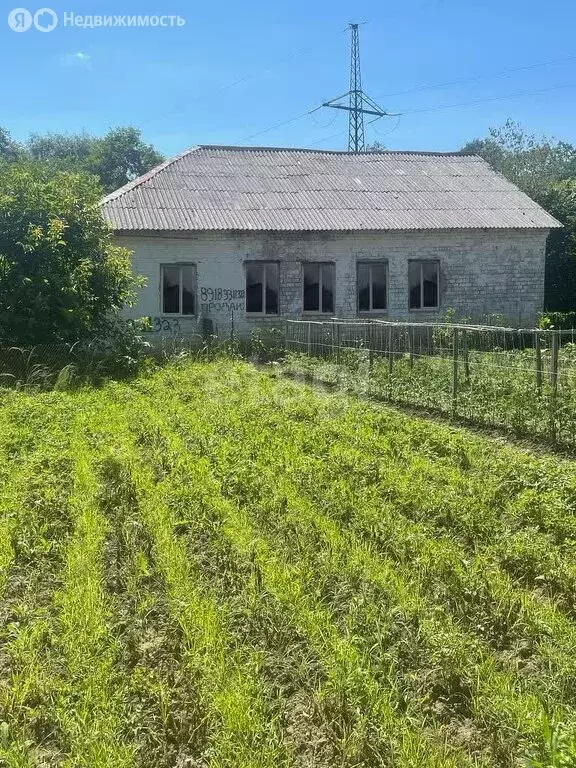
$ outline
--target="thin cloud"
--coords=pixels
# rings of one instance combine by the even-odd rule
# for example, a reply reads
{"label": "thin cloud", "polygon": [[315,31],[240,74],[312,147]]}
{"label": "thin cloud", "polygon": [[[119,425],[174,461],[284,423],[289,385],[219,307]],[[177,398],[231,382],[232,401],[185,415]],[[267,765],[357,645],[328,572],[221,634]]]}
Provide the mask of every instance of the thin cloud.
{"label": "thin cloud", "polygon": [[83,51],[78,51],[74,53],[69,53],[62,57],[61,64],[66,67],[79,67],[87,69],[91,69],[91,56]]}

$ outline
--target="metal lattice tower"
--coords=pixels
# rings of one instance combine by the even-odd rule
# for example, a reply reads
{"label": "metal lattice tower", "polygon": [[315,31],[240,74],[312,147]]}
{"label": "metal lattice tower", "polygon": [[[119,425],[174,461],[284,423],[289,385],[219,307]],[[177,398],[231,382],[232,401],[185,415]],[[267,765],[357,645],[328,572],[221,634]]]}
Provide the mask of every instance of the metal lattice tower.
{"label": "metal lattice tower", "polygon": [[[348,151],[359,152],[364,151],[365,142],[364,137],[364,114],[374,115],[376,119],[392,114],[382,109],[362,91],[358,23],[350,23],[351,39],[350,88],[348,92],[323,104],[322,106],[349,111],[349,130]],[[340,103],[348,96],[348,105]]]}
{"label": "metal lattice tower", "polygon": [[349,118],[349,132],[348,149],[357,152],[364,150],[364,124],[362,106],[362,92],[358,24],[350,24],[351,32],[351,53],[350,76],[349,107],[350,111]]}

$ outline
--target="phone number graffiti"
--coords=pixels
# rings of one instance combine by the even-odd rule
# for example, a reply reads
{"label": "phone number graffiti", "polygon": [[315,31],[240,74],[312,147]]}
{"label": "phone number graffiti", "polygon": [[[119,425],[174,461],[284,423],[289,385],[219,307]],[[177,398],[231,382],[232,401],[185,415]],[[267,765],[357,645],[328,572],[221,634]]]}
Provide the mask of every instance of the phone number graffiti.
{"label": "phone number graffiti", "polygon": [[204,287],[200,289],[200,295],[202,303],[221,302],[230,302],[245,298],[245,290],[241,289],[211,288]]}

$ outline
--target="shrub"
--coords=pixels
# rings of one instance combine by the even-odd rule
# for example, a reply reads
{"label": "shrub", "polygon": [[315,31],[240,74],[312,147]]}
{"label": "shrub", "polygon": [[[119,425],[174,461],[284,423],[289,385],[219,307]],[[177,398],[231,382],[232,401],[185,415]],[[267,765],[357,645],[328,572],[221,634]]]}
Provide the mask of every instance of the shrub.
{"label": "shrub", "polygon": [[13,164],[0,167],[0,342],[27,346],[43,343],[70,342],[97,337],[108,337],[118,329],[120,309],[134,299],[137,286],[141,284],[132,271],[129,251],[113,245],[111,232],[102,218],[98,207],[101,191],[95,178],[84,174],[59,173],[53,174],[39,164]]}
{"label": "shrub", "polygon": [[551,328],[560,329],[571,329],[576,328],[576,311],[569,311],[565,312],[555,311],[542,313],[540,317],[539,327],[545,329]]}

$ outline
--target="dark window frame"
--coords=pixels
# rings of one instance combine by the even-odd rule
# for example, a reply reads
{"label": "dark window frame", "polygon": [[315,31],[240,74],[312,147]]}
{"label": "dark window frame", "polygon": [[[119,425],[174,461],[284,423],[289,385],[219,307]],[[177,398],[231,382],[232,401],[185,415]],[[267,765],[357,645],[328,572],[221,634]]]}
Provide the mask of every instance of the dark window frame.
{"label": "dark window frame", "polygon": [[[160,289],[160,315],[164,316],[179,317],[195,317],[198,313],[198,309],[197,290],[198,286],[197,281],[197,267],[195,263],[187,262],[166,262],[160,264],[160,277],[159,281]],[[170,312],[165,310],[164,281],[164,272],[165,268],[179,268],[179,312]],[[193,272],[193,293],[194,311],[186,313],[182,312],[183,306],[183,289],[182,268],[192,268]]]}
{"label": "dark window frame", "polygon": [[[245,307],[245,313],[249,316],[253,317],[278,316],[281,314],[280,300],[280,262],[272,260],[249,260],[244,262]],[[263,272],[262,287],[262,311],[254,311],[248,310],[248,268],[258,266],[262,268]],[[267,273],[266,266],[272,266],[276,268],[277,288],[278,297],[277,298],[277,312],[266,312]]]}
{"label": "dark window frame", "polygon": [[[384,313],[388,312],[389,274],[389,265],[387,260],[379,259],[381,260],[363,260],[357,261],[356,276],[356,288],[357,310],[358,314],[380,313]],[[373,308],[373,283],[372,266],[384,267],[385,273],[385,306],[382,308]],[[360,309],[360,296],[358,275],[361,267],[369,267],[369,281],[368,285],[369,295],[369,309]]]}
{"label": "dark window frame", "polygon": [[[440,308],[440,261],[437,259],[409,259],[408,266],[408,309],[412,312],[418,312],[433,311]],[[423,270],[425,265],[433,265],[436,270],[436,303],[433,305],[424,305],[424,285]],[[410,292],[410,266],[416,264],[420,266],[420,306],[416,307],[411,307]]]}
{"label": "dark window frame", "polygon": [[[326,315],[331,313],[335,314],[336,296],[336,263],[333,261],[303,261],[302,264],[302,310],[303,314],[307,314]],[[319,288],[319,308],[315,310],[305,309],[305,269],[307,265],[318,266],[319,268],[318,284]],[[333,272],[332,299],[333,308],[325,311],[323,309],[323,293],[324,289],[323,274],[323,266],[328,266],[332,268]]]}

